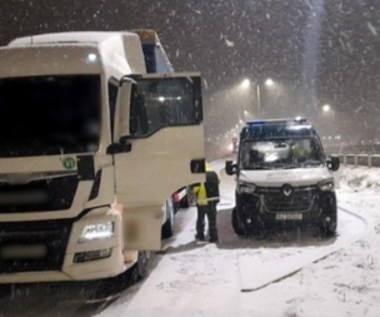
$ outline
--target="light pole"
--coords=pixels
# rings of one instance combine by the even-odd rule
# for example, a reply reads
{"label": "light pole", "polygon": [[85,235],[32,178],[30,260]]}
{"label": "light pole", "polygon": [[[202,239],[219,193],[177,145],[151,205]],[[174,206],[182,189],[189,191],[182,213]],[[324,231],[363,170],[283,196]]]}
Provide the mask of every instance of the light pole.
{"label": "light pole", "polygon": [[[270,78],[268,78],[263,81],[257,80],[255,86],[256,84],[256,91],[257,111],[257,116],[261,116],[262,109],[261,98],[261,85],[263,84],[268,88],[272,88],[275,84],[275,82]],[[241,81],[239,87],[242,91],[246,91],[250,90],[251,82],[249,78],[246,78]]]}
{"label": "light pole", "polygon": [[261,115],[261,97],[260,84],[258,81],[256,85],[257,87],[257,101],[258,113],[258,117],[262,116]]}
{"label": "light pole", "polygon": [[323,124],[328,132],[330,134],[334,134],[336,130],[336,128],[334,124],[335,115],[335,111],[334,107],[333,107],[328,104],[324,104],[321,108],[321,114],[323,118]]}
{"label": "light pole", "polygon": [[[257,81],[256,85],[257,93],[257,102],[258,112],[258,116],[261,116],[261,94],[260,81]],[[264,81],[265,86],[269,88],[273,87],[274,83],[274,81],[270,78],[269,78]]]}

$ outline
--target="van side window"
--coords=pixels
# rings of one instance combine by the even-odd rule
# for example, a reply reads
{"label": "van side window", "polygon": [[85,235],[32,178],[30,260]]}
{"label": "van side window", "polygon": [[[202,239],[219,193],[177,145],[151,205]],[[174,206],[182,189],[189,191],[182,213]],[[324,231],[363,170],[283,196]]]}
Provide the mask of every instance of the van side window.
{"label": "van side window", "polygon": [[115,115],[116,103],[118,91],[118,86],[115,80],[110,80],[108,83],[108,98],[110,114],[111,126],[111,132],[112,138],[113,140],[114,127]]}

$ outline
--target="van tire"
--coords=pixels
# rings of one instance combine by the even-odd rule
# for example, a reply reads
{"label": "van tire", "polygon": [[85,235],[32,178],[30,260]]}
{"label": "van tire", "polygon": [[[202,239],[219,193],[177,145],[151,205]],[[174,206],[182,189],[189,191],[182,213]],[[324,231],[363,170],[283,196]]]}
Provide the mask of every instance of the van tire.
{"label": "van tire", "polygon": [[320,223],[320,228],[321,234],[327,237],[331,237],[336,235],[337,223],[337,214],[336,209],[334,213],[330,215],[331,221],[328,223],[327,223],[323,220],[321,224]]}
{"label": "van tire", "polygon": [[232,210],[231,218],[232,226],[235,233],[239,236],[246,236],[247,234],[247,232],[244,224],[241,220],[238,214],[236,207]]}

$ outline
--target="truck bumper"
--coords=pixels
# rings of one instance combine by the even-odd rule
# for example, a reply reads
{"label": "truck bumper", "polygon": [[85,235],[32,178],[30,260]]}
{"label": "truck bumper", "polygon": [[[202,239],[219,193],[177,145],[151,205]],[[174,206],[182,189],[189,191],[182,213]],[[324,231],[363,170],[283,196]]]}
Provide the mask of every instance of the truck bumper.
{"label": "truck bumper", "polygon": [[[0,223],[0,233],[5,237],[0,242],[0,284],[65,281],[84,281],[111,278],[124,272],[134,265],[137,259],[137,252],[133,252],[127,260],[123,251],[123,236],[121,214],[109,208],[95,209],[79,219],[67,220],[51,220],[30,222],[8,223]],[[102,239],[95,239],[83,242],[80,238],[84,228],[89,225],[99,224],[113,222],[114,231],[112,236]],[[4,250],[12,249],[13,255],[21,245],[23,251],[27,250],[30,246],[34,247],[39,246],[45,248],[46,252],[44,256],[29,258],[18,255],[14,258],[4,257]]]}
{"label": "truck bumper", "polygon": [[85,281],[110,278],[118,275],[124,272],[134,265],[135,262],[124,264],[124,260],[118,257],[122,254],[120,247],[116,247],[111,251],[114,255],[109,258],[81,263],[71,263],[72,256],[67,256],[67,264],[63,266],[62,271],[32,271],[28,272],[6,273],[0,274],[0,284],[19,283],[49,282],[70,281]]}

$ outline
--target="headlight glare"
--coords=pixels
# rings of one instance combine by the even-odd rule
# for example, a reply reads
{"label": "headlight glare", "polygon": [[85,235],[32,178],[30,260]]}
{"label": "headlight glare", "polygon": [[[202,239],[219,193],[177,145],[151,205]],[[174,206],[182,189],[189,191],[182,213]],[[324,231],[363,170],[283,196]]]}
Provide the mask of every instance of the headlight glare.
{"label": "headlight glare", "polygon": [[333,191],[335,186],[334,185],[334,181],[332,180],[326,180],[328,181],[323,181],[318,184],[318,186],[321,191],[325,191],[325,192],[329,191]]}
{"label": "headlight glare", "polygon": [[253,194],[256,190],[256,185],[249,183],[239,183],[239,193],[249,194]]}
{"label": "headlight glare", "polygon": [[98,239],[105,239],[110,238],[113,236],[114,232],[114,223],[110,221],[105,223],[92,224],[86,225],[83,229],[80,237],[78,242],[81,243]]}

